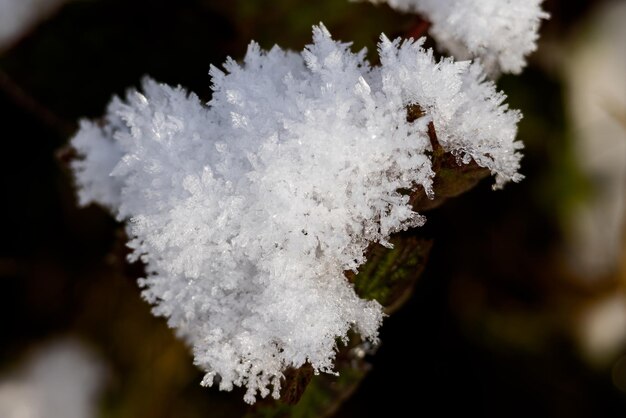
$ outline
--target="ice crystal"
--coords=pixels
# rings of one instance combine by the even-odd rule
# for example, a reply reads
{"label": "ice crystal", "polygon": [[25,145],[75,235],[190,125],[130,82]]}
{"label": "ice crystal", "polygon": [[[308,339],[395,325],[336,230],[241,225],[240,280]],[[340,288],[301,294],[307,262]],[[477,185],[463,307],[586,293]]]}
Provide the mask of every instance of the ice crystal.
{"label": "ice crystal", "polygon": [[[144,80],[142,93],[130,91],[125,100],[113,99],[102,125],[84,121],[72,142],[81,158],[73,163],[81,204],[101,203],[127,224],[133,256],[146,262],[147,277],[140,280],[144,296],[193,349],[196,364],[207,372],[202,383],[230,390],[234,385],[247,387],[245,401],[254,402],[257,394],[279,396],[282,371],[308,363],[318,372],[332,372],[337,343],[352,329],[374,342],[384,314],[378,302],[359,299],[344,273],[365,263],[365,250],[372,241],[387,245],[391,233],[424,223],[423,218],[412,210],[405,192],[420,186],[432,194],[431,144],[427,132],[430,121],[434,124],[442,147],[458,156],[460,164],[471,159],[492,171],[499,187],[509,180],[519,181],[519,143],[514,140],[519,113],[503,106],[504,96],[485,78],[478,65],[447,59],[437,62],[421,41],[391,41],[382,35],[379,47],[381,66],[371,67],[365,59],[365,51],[351,53],[349,44],[334,41],[322,25],[313,29],[313,43],[298,54],[275,47],[266,53],[252,42],[241,65],[229,59],[222,70],[211,68],[214,95],[207,105],[185,90]],[[407,106],[419,105],[425,116],[408,122]]]}
{"label": "ice crystal", "polygon": [[432,23],[431,34],[441,46],[458,58],[465,59],[472,57],[479,57],[488,73],[519,73],[526,64],[526,56],[535,50],[539,27],[542,19],[546,19],[549,15],[541,9],[542,0],[368,0],[374,3],[386,2],[392,7],[399,10],[419,13]]}

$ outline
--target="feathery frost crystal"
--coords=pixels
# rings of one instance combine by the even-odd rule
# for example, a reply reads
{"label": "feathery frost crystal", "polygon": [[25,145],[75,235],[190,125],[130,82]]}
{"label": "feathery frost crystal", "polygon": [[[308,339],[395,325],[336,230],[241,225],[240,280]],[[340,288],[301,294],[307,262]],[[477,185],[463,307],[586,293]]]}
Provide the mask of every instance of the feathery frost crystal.
{"label": "feathery frost crystal", "polygon": [[542,0],[368,0],[374,3],[387,2],[391,7],[399,10],[420,13],[433,24],[430,32],[439,45],[460,59],[479,57],[488,73],[519,73],[526,64],[525,57],[536,49],[539,27],[542,19],[546,19],[549,15],[541,9]]}
{"label": "feathery frost crystal", "polygon": [[[472,158],[495,175],[497,188],[510,180],[519,181],[520,144],[515,139],[519,112],[507,110],[503,97],[485,77],[478,65],[446,59],[436,63],[431,51],[422,49],[422,41],[392,42],[382,35],[379,47],[381,66],[371,68],[365,59],[365,51],[351,53],[348,44],[333,41],[325,27],[313,29],[313,41],[300,55],[275,47],[266,53],[252,42],[242,64],[227,60],[224,71],[211,67],[214,95],[208,106],[184,90],[144,80],[142,93],[130,91],[125,100],[113,99],[103,125],[84,121],[72,144],[82,158],[73,163],[81,204],[101,203],[127,224],[134,256],[147,264],[147,277],[140,280],[144,297],[154,305],[154,314],[166,317],[170,326],[193,347],[196,364],[207,372],[202,383],[230,390],[234,385],[247,387],[245,401],[253,403],[257,394],[278,396],[283,370],[309,362],[317,372],[332,372],[337,339],[345,339],[350,328],[374,342],[384,314],[376,301],[360,300],[343,274],[365,263],[364,249],[373,241],[387,246],[390,233],[423,224],[423,218],[410,208],[409,197],[399,191],[421,186],[431,193],[432,173],[427,125],[433,121],[441,145],[466,163]],[[412,122],[407,122],[407,105],[419,104],[426,115]]]}

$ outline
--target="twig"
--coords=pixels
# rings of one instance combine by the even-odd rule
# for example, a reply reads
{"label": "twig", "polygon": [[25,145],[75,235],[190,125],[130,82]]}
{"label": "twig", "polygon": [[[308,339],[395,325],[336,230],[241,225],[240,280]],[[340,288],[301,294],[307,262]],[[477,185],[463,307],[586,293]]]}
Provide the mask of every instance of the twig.
{"label": "twig", "polygon": [[13,102],[19,107],[30,114],[34,116],[47,127],[51,129],[62,137],[69,137],[76,129],[76,125],[65,120],[56,114],[24,90],[4,71],[0,69],[0,90]]}
{"label": "twig", "polygon": [[405,37],[416,39],[418,39],[426,35],[431,26],[431,24],[429,21],[422,18],[418,18],[418,21],[410,29],[407,33]]}

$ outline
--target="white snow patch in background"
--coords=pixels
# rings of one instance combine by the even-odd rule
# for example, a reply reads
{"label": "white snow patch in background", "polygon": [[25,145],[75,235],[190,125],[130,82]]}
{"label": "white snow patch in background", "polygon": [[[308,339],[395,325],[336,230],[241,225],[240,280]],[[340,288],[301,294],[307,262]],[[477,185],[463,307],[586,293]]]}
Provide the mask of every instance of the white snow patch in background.
{"label": "white snow patch in background", "polygon": [[564,68],[569,116],[575,141],[577,161],[591,181],[592,193],[588,201],[576,208],[571,224],[569,248],[571,265],[581,276],[592,279],[608,275],[616,270],[624,247],[626,204],[626,49],[623,44],[626,37],[626,2],[610,2],[595,13],[583,38],[565,56]]}
{"label": "white snow patch in background", "polygon": [[98,415],[96,405],[98,393],[102,386],[105,373],[103,366],[95,356],[80,344],[71,340],[59,340],[40,348],[14,375],[0,377],[0,417],[7,418],[94,418]]}
{"label": "white snow patch in background", "polygon": [[42,20],[56,9],[67,0],[0,0],[0,51],[7,47],[32,26]]}

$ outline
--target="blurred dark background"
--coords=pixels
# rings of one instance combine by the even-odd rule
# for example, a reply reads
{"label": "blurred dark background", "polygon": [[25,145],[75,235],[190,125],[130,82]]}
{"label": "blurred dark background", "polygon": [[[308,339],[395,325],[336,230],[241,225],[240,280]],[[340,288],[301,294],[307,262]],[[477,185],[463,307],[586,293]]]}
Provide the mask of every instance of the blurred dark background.
{"label": "blurred dark background", "polygon": [[[310,40],[311,26],[323,21],[337,40],[353,41],[355,48],[367,47],[373,61],[380,32],[392,37],[406,35],[419,21],[415,16],[398,13],[387,7],[339,0],[299,1],[295,0],[249,1],[73,0],[47,9],[18,33],[0,42],[0,121],[2,125],[1,190],[0,280],[6,300],[0,304],[0,315],[6,320],[0,340],[0,373],[0,406],[12,397],[1,394],[34,352],[59,337],[79,340],[106,366],[95,417],[240,417],[247,412],[240,390],[229,393],[200,387],[201,376],[186,348],[140,298],[136,278],[142,275],[141,266],[126,263],[123,228],[100,207],[77,208],[71,177],[61,151],[75,131],[80,117],[99,118],[111,96],[136,85],[145,73],[160,81],[189,88],[205,99],[210,99],[209,65],[221,65],[227,56],[240,59],[252,38],[268,49],[274,44],[300,51]],[[509,97],[508,103],[525,114],[518,137],[525,143],[524,181],[493,193],[489,178],[469,192],[426,214],[428,223],[419,233],[435,243],[425,270],[407,304],[384,322],[379,351],[371,356],[372,370],[353,394],[333,413],[337,417],[470,415],[484,417],[625,417],[626,380],[626,264],[622,256],[623,212],[615,217],[615,233],[620,239],[615,255],[600,268],[576,264],[586,256],[575,253],[585,241],[576,230],[578,209],[592,202],[606,178],[597,179],[581,159],[573,90],[579,85],[567,68],[577,65],[578,51],[602,45],[619,48],[609,30],[603,39],[593,26],[604,27],[602,11],[621,2],[549,0],[543,6],[553,17],[542,25],[540,47],[522,76],[504,76],[497,82]],[[618,114],[626,116],[626,108],[617,109]],[[606,150],[605,142],[595,148]]]}

